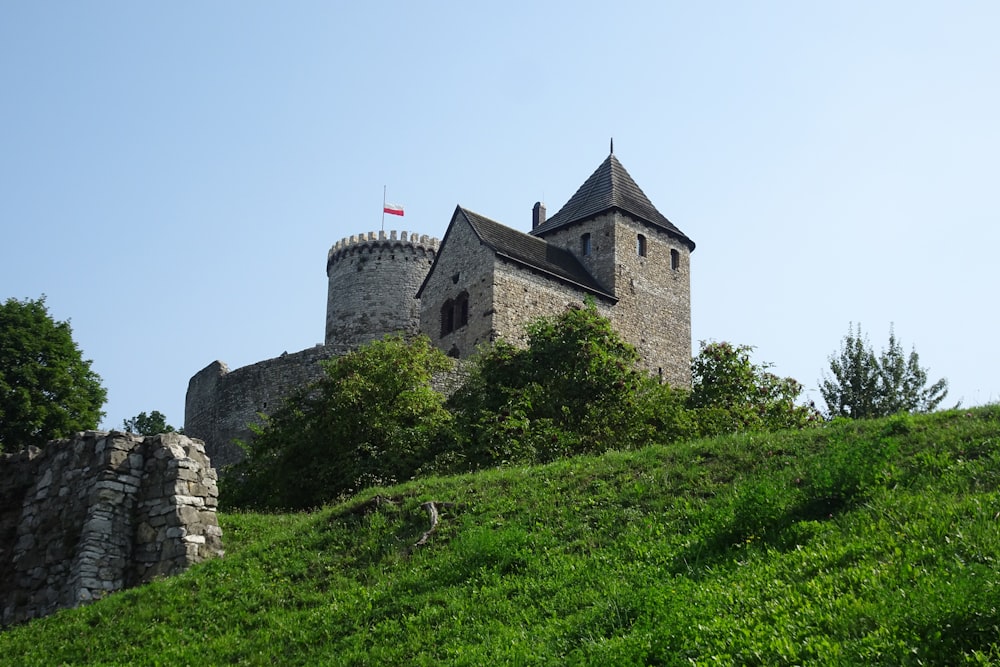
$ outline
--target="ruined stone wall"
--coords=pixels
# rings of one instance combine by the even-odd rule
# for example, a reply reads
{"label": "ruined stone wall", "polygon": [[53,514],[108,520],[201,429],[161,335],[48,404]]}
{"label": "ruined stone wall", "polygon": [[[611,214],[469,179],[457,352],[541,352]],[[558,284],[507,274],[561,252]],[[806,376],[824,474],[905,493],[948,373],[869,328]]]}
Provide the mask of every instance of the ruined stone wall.
{"label": "ruined stone wall", "polygon": [[325,344],[354,348],[395,332],[414,334],[420,330],[420,307],[416,294],[434,260],[439,244],[439,239],[407,232],[381,231],[344,238],[330,249],[327,262],[328,290]]}
{"label": "ruined stone wall", "polygon": [[216,519],[217,491],[216,476],[201,442],[175,433],[147,437],[90,431],[67,440],[53,441],[44,448],[0,456],[0,626],[10,625],[98,599],[113,592],[181,572],[194,563],[222,554],[222,534]]}
{"label": "ruined stone wall", "polygon": [[216,469],[221,471],[225,466],[242,460],[243,453],[233,440],[247,440],[253,435],[248,425],[260,422],[259,413],[271,414],[282,402],[293,391],[319,379],[323,372],[319,362],[347,352],[348,348],[318,345],[295,353],[289,353],[231,371],[223,362],[215,361],[191,378],[186,395],[184,429],[186,435],[203,440]]}

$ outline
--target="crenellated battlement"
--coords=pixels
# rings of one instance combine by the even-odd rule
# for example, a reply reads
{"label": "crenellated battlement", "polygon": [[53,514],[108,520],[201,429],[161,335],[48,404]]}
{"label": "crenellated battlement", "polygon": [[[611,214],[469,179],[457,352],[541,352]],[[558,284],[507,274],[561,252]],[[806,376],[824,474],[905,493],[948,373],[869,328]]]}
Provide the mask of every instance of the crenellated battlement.
{"label": "crenellated battlement", "polygon": [[370,250],[382,246],[409,248],[415,251],[420,251],[436,253],[440,243],[439,239],[423,234],[405,231],[392,230],[388,232],[382,230],[377,232],[373,231],[343,238],[332,246],[328,253],[327,268],[334,262],[346,256],[352,255],[365,249]]}
{"label": "crenellated battlement", "polygon": [[394,332],[415,333],[419,330],[419,303],[416,294],[437,254],[440,243],[439,239],[423,234],[383,230],[344,237],[329,250],[327,263],[328,293],[325,344],[352,348]]}

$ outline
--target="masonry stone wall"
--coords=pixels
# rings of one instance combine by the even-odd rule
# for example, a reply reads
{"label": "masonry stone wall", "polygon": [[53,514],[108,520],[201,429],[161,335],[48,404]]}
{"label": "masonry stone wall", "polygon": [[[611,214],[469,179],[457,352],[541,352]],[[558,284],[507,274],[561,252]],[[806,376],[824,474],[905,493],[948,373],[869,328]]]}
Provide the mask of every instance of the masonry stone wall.
{"label": "masonry stone wall", "polygon": [[[605,289],[612,294],[616,294],[617,279],[616,262],[616,215],[612,213],[603,215],[547,233],[544,238],[547,243],[563,248],[572,253]],[[582,251],[581,237],[585,234],[590,234],[590,253],[585,255]]]}
{"label": "masonry stone wall", "polygon": [[116,591],[180,572],[195,563],[222,554],[222,533],[216,520],[217,490],[215,472],[201,442],[175,433],[147,437],[90,431],[70,439],[50,442],[44,449],[32,448],[23,452],[0,456],[0,626],[7,626],[92,601]]}
{"label": "masonry stone wall", "polygon": [[[580,257],[584,264],[606,287],[614,290],[619,303],[607,314],[618,332],[637,349],[642,367],[674,386],[690,386],[691,335],[690,312],[690,247],[659,228],[636,221],[619,212],[612,212],[546,236],[546,241],[573,251],[579,256],[580,235],[591,232],[592,251],[590,257]],[[646,255],[640,257],[637,246],[640,233],[646,240]],[[678,264],[675,269],[671,261],[671,251],[677,252]]]}
{"label": "masonry stone wall", "polygon": [[[572,286],[559,282],[512,262],[498,260],[495,273],[493,326],[502,338],[512,343],[520,345],[526,344],[526,329],[528,324],[536,319],[560,314],[568,308],[583,305],[585,294]],[[594,297],[595,305],[602,316],[611,317],[614,308],[608,299]]]}
{"label": "masonry stone wall", "polygon": [[[473,354],[479,345],[493,341],[496,336],[493,326],[492,316],[494,252],[480,242],[474,231],[464,218],[459,217],[449,230],[446,240],[447,252],[442,252],[432,274],[428,277],[420,299],[421,308],[420,329],[434,345],[452,356],[465,358]],[[442,334],[441,311],[447,300],[454,299],[464,293],[468,295],[468,323],[447,334]]]}
{"label": "masonry stone wall", "polygon": [[414,334],[420,330],[420,305],[415,296],[436,256],[439,239],[407,232],[381,231],[344,238],[330,249],[327,263],[328,291],[325,341],[327,345],[338,345],[353,348],[395,332]]}
{"label": "masonry stone wall", "polygon": [[191,378],[186,395],[184,429],[188,435],[204,440],[209,454],[219,471],[243,459],[243,451],[234,441],[246,441],[253,435],[249,424],[261,422],[259,414],[270,414],[294,391],[323,377],[320,361],[344,354],[360,345],[393,333],[416,334],[419,330],[419,303],[415,295],[435,257],[439,243],[438,239],[404,231],[379,231],[348,237],[336,243],[329,251],[327,261],[328,289],[325,344],[266,360],[230,371],[224,362],[214,361]]}
{"label": "masonry stone wall", "polygon": [[345,347],[319,345],[294,353],[289,353],[231,371],[224,362],[214,361],[190,379],[186,396],[184,430],[187,435],[203,440],[216,469],[222,471],[224,467],[242,460],[244,451],[233,441],[247,441],[252,435],[250,423],[260,423],[259,413],[270,414],[295,390],[321,378],[323,373],[319,362],[347,352]]}

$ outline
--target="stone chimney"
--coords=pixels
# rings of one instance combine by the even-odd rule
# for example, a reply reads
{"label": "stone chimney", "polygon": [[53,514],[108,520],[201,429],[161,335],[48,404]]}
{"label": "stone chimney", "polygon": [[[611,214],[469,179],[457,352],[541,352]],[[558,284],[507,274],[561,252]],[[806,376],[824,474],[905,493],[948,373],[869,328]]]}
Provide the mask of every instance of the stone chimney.
{"label": "stone chimney", "polygon": [[546,219],[546,207],[540,202],[536,202],[533,207],[532,214],[532,230],[535,230],[545,223]]}

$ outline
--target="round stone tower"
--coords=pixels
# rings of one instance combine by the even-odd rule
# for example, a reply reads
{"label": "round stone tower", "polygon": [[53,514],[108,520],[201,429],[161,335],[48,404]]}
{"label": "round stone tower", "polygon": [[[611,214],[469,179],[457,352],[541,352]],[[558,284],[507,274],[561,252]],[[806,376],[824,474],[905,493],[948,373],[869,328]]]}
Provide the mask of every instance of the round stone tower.
{"label": "round stone tower", "polygon": [[328,294],[325,340],[326,344],[352,348],[395,332],[414,334],[419,332],[420,309],[416,294],[434,260],[439,244],[439,239],[404,231],[380,231],[344,238],[330,249],[327,262]]}

